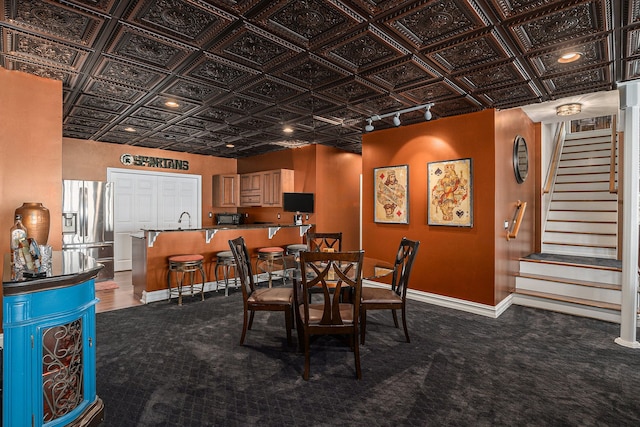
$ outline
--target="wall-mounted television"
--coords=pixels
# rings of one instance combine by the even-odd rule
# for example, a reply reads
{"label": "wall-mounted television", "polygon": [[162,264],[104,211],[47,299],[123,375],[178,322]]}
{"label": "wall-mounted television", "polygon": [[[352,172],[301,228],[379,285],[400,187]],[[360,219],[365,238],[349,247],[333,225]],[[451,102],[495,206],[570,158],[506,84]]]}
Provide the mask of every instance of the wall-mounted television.
{"label": "wall-mounted television", "polygon": [[314,213],[314,193],[288,193],[286,191],[283,195],[283,207],[284,211],[291,212],[310,213]]}

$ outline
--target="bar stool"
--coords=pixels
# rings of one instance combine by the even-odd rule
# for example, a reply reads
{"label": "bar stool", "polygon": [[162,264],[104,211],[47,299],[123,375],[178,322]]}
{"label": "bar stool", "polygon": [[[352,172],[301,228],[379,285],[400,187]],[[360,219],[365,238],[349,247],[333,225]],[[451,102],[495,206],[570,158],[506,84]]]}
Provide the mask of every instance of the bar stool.
{"label": "bar stool", "polygon": [[266,247],[258,249],[258,256],[256,260],[256,273],[259,275],[260,271],[268,273],[268,278],[269,288],[272,288],[272,278],[274,275],[274,268],[277,263],[281,263],[282,267],[282,275],[283,285],[286,285],[286,262],[284,256],[284,249],[281,247]]}
{"label": "bar stool", "polygon": [[219,268],[222,268],[222,271],[225,284],[225,296],[228,296],[229,284],[229,280],[231,269],[233,269],[233,277],[235,288],[238,289],[236,265],[234,257],[232,251],[221,251],[216,254],[216,263],[214,268],[214,272],[216,283],[216,290],[218,290],[218,276]]}
{"label": "bar stool", "polygon": [[291,244],[286,246],[286,254],[289,256],[293,256],[295,263],[295,268],[292,272],[292,280],[295,276],[296,272],[300,270],[300,263],[299,265],[300,257],[300,253],[307,250],[307,244]]}
{"label": "bar stool", "polygon": [[[169,302],[174,295],[178,295],[178,305],[182,305],[183,286],[185,286],[185,275],[189,276],[190,295],[193,296],[197,287],[195,281],[195,272],[199,271],[202,279],[202,283],[199,289],[202,301],[204,301],[204,287],[206,280],[206,276],[203,267],[203,263],[204,257],[199,254],[189,254],[185,255],[177,255],[168,257],[169,267],[167,275],[167,282],[169,293]],[[173,271],[176,276],[176,287],[171,287],[171,274]]]}

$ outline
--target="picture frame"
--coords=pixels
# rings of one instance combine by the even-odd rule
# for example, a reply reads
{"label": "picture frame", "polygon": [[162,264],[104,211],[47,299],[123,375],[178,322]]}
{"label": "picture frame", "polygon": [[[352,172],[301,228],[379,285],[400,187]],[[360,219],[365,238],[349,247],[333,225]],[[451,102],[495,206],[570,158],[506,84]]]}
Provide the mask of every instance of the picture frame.
{"label": "picture frame", "polygon": [[461,159],[431,162],[427,163],[427,209],[428,225],[463,227],[473,227],[473,174],[471,157]]}
{"label": "picture frame", "polygon": [[409,172],[408,165],[399,165],[384,167],[374,168],[374,222],[378,223],[401,224],[409,224]]}

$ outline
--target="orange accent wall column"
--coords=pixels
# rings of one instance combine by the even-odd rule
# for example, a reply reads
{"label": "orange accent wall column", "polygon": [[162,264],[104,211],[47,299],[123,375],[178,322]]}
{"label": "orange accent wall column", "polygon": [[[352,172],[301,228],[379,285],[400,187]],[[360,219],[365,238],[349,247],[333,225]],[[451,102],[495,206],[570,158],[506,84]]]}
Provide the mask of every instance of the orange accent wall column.
{"label": "orange accent wall column", "polygon": [[[61,249],[61,221],[55,221],[59,217],[56,213],[61,212],[62,140],[62,82],[38,77],[30,74],[0,68],[0,254],[10,253],[8,232],[14,221],[14,211],[25,202],[40,202],[51,211],[51,222],[48,243],[56,250]],[[0,274],[3,274],[2,263],[0,263]]]}

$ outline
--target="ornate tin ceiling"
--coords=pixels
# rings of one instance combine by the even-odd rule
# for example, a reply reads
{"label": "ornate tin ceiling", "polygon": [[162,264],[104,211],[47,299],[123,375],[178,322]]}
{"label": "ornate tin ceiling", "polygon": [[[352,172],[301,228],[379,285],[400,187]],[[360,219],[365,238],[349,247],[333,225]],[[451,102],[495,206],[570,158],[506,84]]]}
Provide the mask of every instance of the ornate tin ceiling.
{"label": "ornate tin ceiling", "polygon": [[[86,0],[64,1],[36,0],[2,0],[0,66],[62,81],[64,90],[63,136],[233,158],[250,156],[308,143],[324,144],[359,153],[361,134],[367,117],[434,101],[433,119],[491,108],[502,109],[615,88],[617,82],[640,78],[640,0],[433,0],[411,1],[387,0]],[[581,60],[571,63],[558,63],[559,54],[571,50],[582,52]],[[421,110],[401,116],[404,124],[423,120]],[[291,125],[293,133],[283,134],[283,125]],[[166,107],[165,101],[177,101],[178,107]],[[377,129],[392,124],[376,122]]]}

